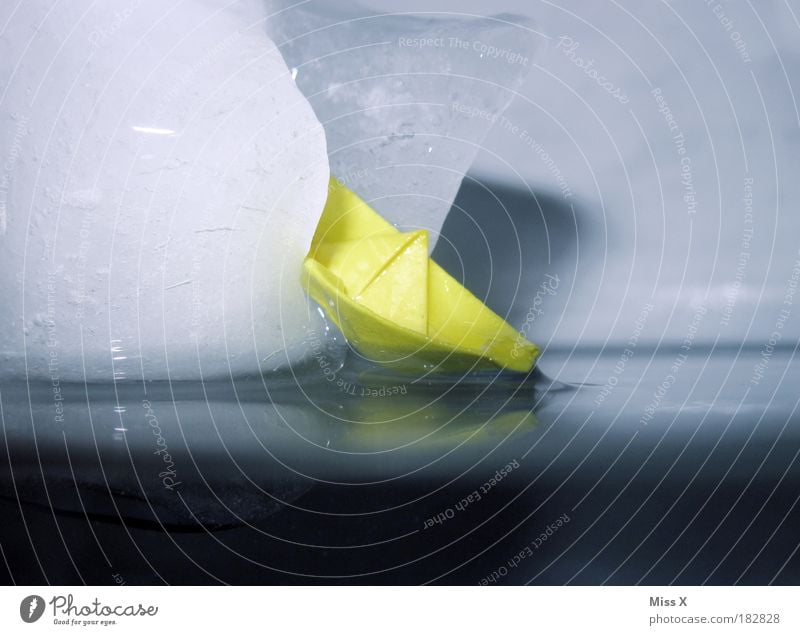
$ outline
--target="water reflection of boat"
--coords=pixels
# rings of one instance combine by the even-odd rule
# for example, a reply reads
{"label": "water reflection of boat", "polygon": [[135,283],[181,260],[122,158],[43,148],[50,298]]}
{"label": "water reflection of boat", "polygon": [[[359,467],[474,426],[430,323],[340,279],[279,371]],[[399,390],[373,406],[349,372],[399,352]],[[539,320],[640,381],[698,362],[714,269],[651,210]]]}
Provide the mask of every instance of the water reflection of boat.
{"label": "water reflection of boat", "polygon": [[[318,371],[300,376],[275,376],[268,382],[253,378],[228,383],[160,382],[107,385],[61,384],[56,411],[49,383],[2,387],[4,441],[14,472],[8,472],[8,464],[0,465],[0,496],[60,513],[188,529],[224,527],[258,521],[293,503],[317,482],[370,482],[461,471],[484,456],[535,430],[533,378],[513,373],[459,377],[438,375],[427,378],[394,373],[357,363],[337,368],[334,382]],[[340,378],[348,388],[336,385]]]}

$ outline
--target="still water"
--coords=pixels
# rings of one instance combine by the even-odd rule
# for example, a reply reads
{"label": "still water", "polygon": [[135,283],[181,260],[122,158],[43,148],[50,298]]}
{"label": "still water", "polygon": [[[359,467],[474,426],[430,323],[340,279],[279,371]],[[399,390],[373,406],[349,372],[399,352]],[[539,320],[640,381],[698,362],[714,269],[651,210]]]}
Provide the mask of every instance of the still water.
{"label": "still water", "polygon": [[348,355],[346,363],[325,374],[317,364],[279,376],[210,383],[122,383],[107,385],[6,384],[2,386],[2,548],[15,581],[27,583],[157,583],[162,582],[293,583],[324,582],[399,583],[794,583],[800,582],[797,536],[800,525],[798,374],[792,349],[777,349],[763,368],[761,349],[696,349],[681,358],[679,349],[664,347],[625,357],[622,349],[545,350],[539,369],[529,375],[485,373],[460,377],[394,375]]}

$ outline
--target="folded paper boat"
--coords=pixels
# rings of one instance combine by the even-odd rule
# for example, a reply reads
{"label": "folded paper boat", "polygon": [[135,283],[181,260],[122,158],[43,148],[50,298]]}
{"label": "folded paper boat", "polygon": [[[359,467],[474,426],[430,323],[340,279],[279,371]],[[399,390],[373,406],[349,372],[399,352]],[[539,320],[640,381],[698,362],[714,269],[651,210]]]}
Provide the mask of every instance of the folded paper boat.
{"label": "folded paper boat", "polygon": [[344,185],[332,177],[328,199],[303,267],[302,283],[307,292],[324,310],[328,318],[338,326],[352,347],[367,359],[401,370],[433,369],[452,372],[497,368],[526,372],[532,368],[540,350],[447,273],[429,257],[427,230],[399,231]]}

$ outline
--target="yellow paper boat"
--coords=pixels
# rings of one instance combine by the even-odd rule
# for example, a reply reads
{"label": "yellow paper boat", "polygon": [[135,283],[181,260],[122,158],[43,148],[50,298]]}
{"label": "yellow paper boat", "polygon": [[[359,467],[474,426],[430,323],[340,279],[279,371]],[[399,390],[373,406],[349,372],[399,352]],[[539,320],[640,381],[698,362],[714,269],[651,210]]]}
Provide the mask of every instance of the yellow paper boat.
{"label": "yellow paper boat", "polygon": [[353,348],[366,358],[394,368],[409,370],[428,368],[456,372],[490,368],[504,368],[525,372],[531,370],[540,350],[489,308],[428,257],[428,231],[400,232],[349,189],[332,177],[327,202],[304,263],[302,282],[305,289],[343,333]]}

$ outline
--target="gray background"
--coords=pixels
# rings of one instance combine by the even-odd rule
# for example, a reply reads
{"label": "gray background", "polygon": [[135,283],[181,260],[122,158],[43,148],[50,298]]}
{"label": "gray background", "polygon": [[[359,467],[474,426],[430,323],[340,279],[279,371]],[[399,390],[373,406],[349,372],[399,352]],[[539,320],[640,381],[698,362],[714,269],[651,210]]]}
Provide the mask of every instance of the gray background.
{"label": "gray background", "polygon": [[[529,75],[506,113],[508,121],[529,133],[554,162],[548,163],[509,129],[496,124],[471,170],[474,176],[532,190],[541,200],[548,237],[526,235],[524,211],[515,219],[523,240],[552,251],[547,271],[566,279],[535,326],[535,336],[553,345],[591,345],[626,340],[633,330],[632,320],[651,300],[654,307],[642,338],[651,341],[682,341],[699,305],[708,309],[695,341],[761,345],[773,334],[798,257],[798,217],[796,206],[800,120],[797,106],[799,5],[793,1],[731,2],[684,0],[669,2],[502,1],[492,2],[368,2],[377,11],[448,11],[484,15],[511,12],[527,16],[546,37]],[[522,322],[544,271],[524,271],[519,296],[510,302],[506,291],[477,282],[499,311],[510,310],[513,321]],[[695,214],[689,214],[678,151],[652,91],[659,88],[684,138],[696,200]],[[624,105],[604,90],[565,53],[564,36],[580,46],[571,53],[587,61],[630,99]],[[800,324],[794,316],[781,329],[784,345],[797,339]],[[752,178],[752,223],[748,222],[744,183]],[[741,245],[746,229],[754,231],[749,246]],[[559,186],[566,183],[573,195],[564,200]],[[554,177],[554,163],[563,177],[561,183]],[[529,214],[540,215],[534,204]]]}

